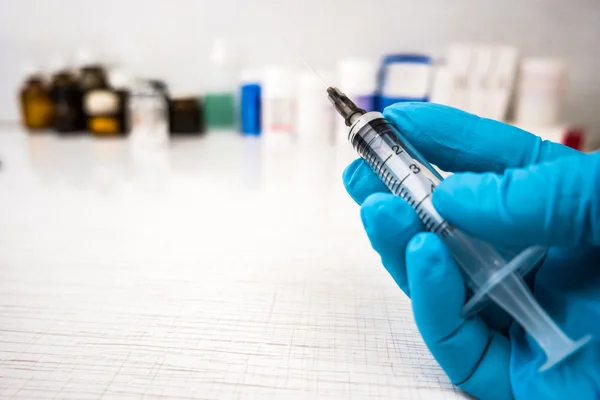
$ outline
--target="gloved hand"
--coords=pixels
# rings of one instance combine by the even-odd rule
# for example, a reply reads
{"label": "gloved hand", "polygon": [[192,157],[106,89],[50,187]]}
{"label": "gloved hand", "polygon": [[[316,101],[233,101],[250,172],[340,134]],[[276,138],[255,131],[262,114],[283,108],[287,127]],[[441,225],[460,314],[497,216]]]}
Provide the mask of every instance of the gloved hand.
{"label": "gloved hand", "polygon": [[409,204],[389,192],[379,179],[362,160],[356,160],[344,172],[344,183],[351,197],[361,205],[361,218],[371,243],[394,280],[411,299],[416,324],[427,346],[453,383],[472,395],[482,399],[600,399],[600,233],[600,153],[587,155],[561,145],[548,142],[512,126],[481,118],[452,108],[426,103],[402,103],[387,108],[383,114],[429,161],[445,171],[455,172],[435,189],[431,199],[439,213],[457,228],[498,245],[522,247],[535,244],[551,247],[546,260],[532,276],[532,289],[538,302],[574,341],[590,333],[594,340],[581,350],[546,372],[538,372],[546,357],[534,340],[495,305],[471,318],[461,318],[461,310],[465,302],[465,286],[456,264],[440,239],[435,234],[422,232],[422,224]]}

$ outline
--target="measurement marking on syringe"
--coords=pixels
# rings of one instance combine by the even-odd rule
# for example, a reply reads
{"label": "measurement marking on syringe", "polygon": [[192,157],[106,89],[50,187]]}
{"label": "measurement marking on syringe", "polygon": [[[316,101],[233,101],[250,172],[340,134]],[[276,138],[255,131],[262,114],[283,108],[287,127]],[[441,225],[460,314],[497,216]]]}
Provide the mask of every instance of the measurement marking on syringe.
{"label": "measurement marking on syringe", "polygon": [[425,219],[422,221],[424,225],[427,230],[431,230],[430,229],[433,225],[432,223],[430,226],[431,220],[431,218],[428,214]]}
{"label": "measurement marking on syringe", "polygon": [[377,171],[377,175],[380,175],[381,173],[381,172],[383,165],[382,163],[378,162],[377,165],[378,170]]}
{"label": "measurement marking on syringe", "polygon": [[428,194],[424,197],[423,198],[420,202],[419,200],[419,203],[414,207],[417,208],[418,208],[425,199],[426,199],[431,195],[429,194]]}
{"label": "measurement marking on syringe", "polygon": [[431,232],[436,233],[441,230],[440,229],[440,228],[445,225],[448,225],[447,221],[444,220]]}
{"label": "measurement marking on syringe", "polygon": [[399,184],[402,185],[405,180],[413,174],[411,173],[410,173],[402,179]]}
{"label": "measurement marking on syringe", "polygon": [[381,176],[381,179],[386,186],[387,184],[387,180],[389,177],[389,172],[386,168],[386,170],[384,170]]}
{"label": "measurement marking on syringe", "polygon": [[389,184],[390,185],[394,175],[388,170],[386,168],[385,172],[386,176],[384,180],[384,182],[389,188]]}

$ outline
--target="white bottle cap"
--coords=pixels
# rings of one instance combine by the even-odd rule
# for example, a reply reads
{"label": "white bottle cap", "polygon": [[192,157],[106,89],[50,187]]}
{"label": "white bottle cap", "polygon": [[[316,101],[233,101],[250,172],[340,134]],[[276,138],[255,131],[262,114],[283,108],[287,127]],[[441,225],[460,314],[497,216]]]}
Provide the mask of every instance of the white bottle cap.
{"label": "white bottle cap", "polygon": [[125,70],[121,69],[114,69],[109,72],[109,81],[111,86],[116,89],[129,89],[132,85],[132,81],[131,77]]}
{"label": "white bottle cap", "polygon": [[93,52],[90,48],[86,47],[82,47],[75,52],[74,60],[76,68],[82,68],[87,66],[94,65],[98,64],[98,60]]}
{"label": "white bottle cap", "polygon": [[52,74],[59,72],[65,71],[69,69],[67,61],[63,58],[59,56],[58,56],[54,58],[49,62],[49,67],[51,71]]}
{"label": "white bottle cap", "polygon": [[180,84],[176,84],[170,88],[169,93],[169,97],[174,100],[183,99],[195,98],[199,98],[200,94],[192,89],[190,85]]}
{"label": "white bottle cap", "polygon": [[24,77],[28,78],[34,76],[42,75],[40,69],[34,62],[30,61],[27,62],[22,65],[22,70]]}
{"label": "white bottle cap", "polygon": [[263,90],[265,97],[293,97],[295,89],[295,78],[293,70],[284,66],[270,66],[265,68],[264,73],[264,88]]}
{"label": "white bottle cap", "polygon": [[259,69],[246,69],[241,71],[240,76],[240,84],[260,84],[263,80],[263,71]]}
{"label": "white bottle cap", "polygon": [[338,64],[339,88],[349,96],[362,95],[370,95],[376,93],[377,81],[377,63],[367,59],[349,58],[340,61]]}

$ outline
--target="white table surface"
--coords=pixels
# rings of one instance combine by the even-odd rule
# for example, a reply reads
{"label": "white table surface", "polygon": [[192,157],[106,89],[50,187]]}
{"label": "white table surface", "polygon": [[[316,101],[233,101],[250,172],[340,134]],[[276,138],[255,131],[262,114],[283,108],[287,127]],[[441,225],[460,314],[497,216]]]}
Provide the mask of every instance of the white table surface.
{"label": "white table surface", "polygon": [[0,384],[0,399],[253,399],[257,398],[424,399],[451,399],[465,396],[454,389],[428,352],[415,328],[409,303],[380,264],[360,225],[359,210],[342,188],[341,170],[353,156],[350,149],[318,148],[265,149],[262,142],[226,133],[211,133],[202,139],[176,140],[166,152],[134,155],[125,140],[100,140],[84,137],[67,139],[50,135],[29,135],[12,126],[0,129]]}

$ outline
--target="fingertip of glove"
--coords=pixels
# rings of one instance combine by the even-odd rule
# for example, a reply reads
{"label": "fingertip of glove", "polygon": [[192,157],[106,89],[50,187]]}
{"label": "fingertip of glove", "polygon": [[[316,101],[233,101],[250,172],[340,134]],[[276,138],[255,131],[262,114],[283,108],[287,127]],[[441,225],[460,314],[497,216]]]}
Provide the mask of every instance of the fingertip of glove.
{"label": "fingertip of glove", "polygon": [[432,198],[433,205],[440,214],[446,218],[450,217],[455,218],[457,214],[461,215],[467,211],[472,211],[476,209],[485,209],[484,205],[489,197],[499,193],[499,186],[501,177],[493,173],[485,173],[481,174],[473,173],[460,173],[449,176],[437,186],[433,193]]}
{"label": "fingertip of glove", "polygon": [[406,259],[409,278],[409,282],[431,282],[443,280],[447,272],[445,266],[449,258],[446,247],[438,236],[430,232],[421,232],[414,236],[409,243],[407,247]]}
{"label": "fingertip of glove", "polygon": [[369,232],[374,229],[390,235],[394,231],[403,231],[409,226],[415,225],[420,222],[411,206],[405,201],[398,197],[388,193],[374,193],[366,198],[361,207],[361,218],[365,229]]}
{"label": "fingertip of glove", "polygon": [[409,243],[407,249],[410,253],[415,253],[419,260],[430,262],[435,261],[440,252],[445,250],[445,247],[440,238],[432,232],[421,232],[413,237]]}
{"label": "fingertip of glove", "polygon": [[354,176],[356,172],[361,166],[364,162],[362,159],[356,159],[350,163],[345,169],[343,172],[342,177],[344,184],[347,188],[351,186],[352,185]]}
{"label": "fingertip of glove", "polygon": [[374,193],[390,193],[383,183],[374,173],[369,166],[364,160],[359,158],[351,163],[343,172],[343,180],[346,190],[356,203],[361,204],[365,201],[367,197]]}
{"label": "fingertip of glove", "polygon": [[403,102],[394,104],[385,108],[382,114],[388,119],[394,123],[403,133],[411,133],[416,131],[419,126],[420,130],[436,132],[436,136],[445,137],[444,135],[455,134],[458,128],[462,129],[466,126],[479,118],[474,115],[458,109],[434,103],[420,102]]}

